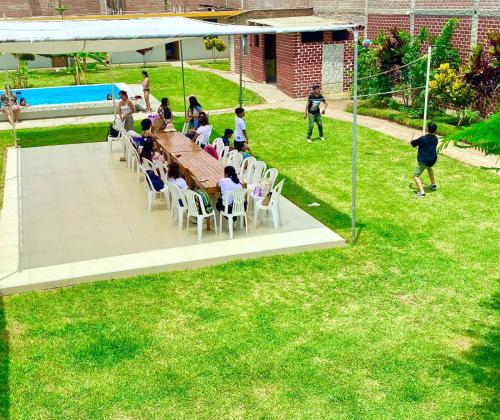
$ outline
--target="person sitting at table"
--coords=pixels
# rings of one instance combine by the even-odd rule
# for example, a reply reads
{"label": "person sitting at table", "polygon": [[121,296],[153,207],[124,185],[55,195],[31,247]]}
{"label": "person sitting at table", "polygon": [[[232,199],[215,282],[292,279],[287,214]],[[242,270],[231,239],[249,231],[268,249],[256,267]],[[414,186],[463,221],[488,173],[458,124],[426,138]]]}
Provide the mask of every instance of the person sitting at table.
{"label": "person sitting at table", "polygon": [[173,115],[170,106],[169,99],[165,97],[161,99],[161,104],[158,109],[158,118],[154,122],[155,128],[159,130],[163,130],[168,124],[173,123]]}
{"label": "person sitting at table", "polygon": [[208,120],[206,117],[202,116],[199,120],[199,126],[196,130],[193,136],[193,141],[198,141],[200,146],[204,149],[205,145],[209,142],[210,135],[211,137],[212,127],[208,124]]}
{"label": "person sitting at table", "polygon": [[158,137],[152,123],[150,119],[144,119],[141,121],[142,135],[145,139],[149,137],[153,139],[157,139]]}
{"label": "person sitting at table", "polygon": [[[157,151],[155,151],[156,145],[155,141],[153,137],[147,136],[149,137],[143,137],[144,139],[144,143],[141,150],[140,154],[141,164],[142,164],[144,158],[152,162],[159,162],[164,163],[165,159],[163,155]],[[144,131],[142,135],[144,136]]]}
{"label": "person sitting at table", "polygon": [[202,112],[202,107],[201,105],[198,101],[195,96],[190,96],[189,98],[188,121],[188,128],[193,129],[194,129],[198,128],[199,124],[198,120],[200,112]]}
{"label": "person sitting at table", "polygon": [[[239,179],[233,166],[226,166],[224,169],[224,177],[218,183],[221,193],[221,197],[218,198],[216,205],[218,211],[225,211],[225,205],[228,204],[228,212],[231,213],[232,209],[233,197],[231,193],[235,191],[240,190],[243,188],[241,183]],[[229,194],[226,203],[226,194],[230,193]]]}
{"label": "person sitting at table", "polygon": [[167,178],[169,182],[170,182],[177,186],[180,190],[184,189],[188,189],[188,186],[184,178],[181,177],[179,164],[176,162],[171,162],[168,166]]}

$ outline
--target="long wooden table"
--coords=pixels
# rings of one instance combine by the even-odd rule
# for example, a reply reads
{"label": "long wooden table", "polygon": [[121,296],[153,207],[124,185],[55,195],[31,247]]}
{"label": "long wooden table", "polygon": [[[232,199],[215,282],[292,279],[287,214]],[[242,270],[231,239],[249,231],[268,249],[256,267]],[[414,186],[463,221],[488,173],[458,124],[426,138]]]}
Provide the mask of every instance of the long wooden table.
{"label": "long wooden table", "polygon": [[189,186],[195,185],[210,194],[216,194],[219,190],[218,183],[224,176],[224,169],[220,162],[204,151],[190,139],[178,132],[166,132],[160,134],[156,141],[163,151],[169,162],[174,161],[178,163],[184,176],[185,176]]}

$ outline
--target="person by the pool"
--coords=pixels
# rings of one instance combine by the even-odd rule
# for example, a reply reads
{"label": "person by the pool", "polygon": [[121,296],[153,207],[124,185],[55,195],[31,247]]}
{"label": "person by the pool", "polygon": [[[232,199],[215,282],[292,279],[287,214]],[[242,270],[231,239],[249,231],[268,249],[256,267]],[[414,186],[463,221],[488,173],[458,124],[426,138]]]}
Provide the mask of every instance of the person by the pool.
{"label": "person by the pool", "polygon": [[112,94],[107,94],[106,100],[109,101],[113,99],[112,96]]}
{"label": "person by the pool", "polygon": [[146,107],[146,112],[152,112],[150,102],[150,82],[148,74],[146,71],[142,71],[143,80],[141,83],[143,87],[143,91]]}
{"label": "person by the pool", "polygon": [[20,107],[17,103],[17,96],[12,92],[9,84],[6,84],[4,93],[1,95],[0,100],[2,104],[2,111],[7,117],[9,121],[12,125],[17,122],[19,122]]}
{"label": "person by the pool", "polygon": [[120,100],[118,106],[117,112],[124,124],[124,127],[126,131],[132,130],[134,128],[134,124],[133,113],[135,112],[135,108],[133,103],[128,97],[127,92],[122,90],[119,93]]}
{"label": "person by the pool", "polygon": [[29,107],[29,105],[26,100],[26,98],[20,98],[20,106],[23,107]]}

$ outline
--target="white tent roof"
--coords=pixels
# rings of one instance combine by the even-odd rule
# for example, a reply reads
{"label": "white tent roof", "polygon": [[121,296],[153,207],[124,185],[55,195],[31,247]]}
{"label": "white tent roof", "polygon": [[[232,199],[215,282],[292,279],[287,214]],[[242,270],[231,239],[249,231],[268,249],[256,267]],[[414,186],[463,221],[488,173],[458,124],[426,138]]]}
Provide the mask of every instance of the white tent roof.
{"label": "white tent roof", "polygon": [[0,52],[15,53],[50,54],[67,53],[83,51],[94,52],[109,52],[128,51],[152,47],[183,38],[222,35],[232,35],[266,33],[281,33],[327,31],[354,29],[356,25],[350,24],[303,25],[282,27],[231,25],[215,23],[181,17],[163,17],[159,18],[92,20],[34,20],[28,21],[4,20],[0,21]]}

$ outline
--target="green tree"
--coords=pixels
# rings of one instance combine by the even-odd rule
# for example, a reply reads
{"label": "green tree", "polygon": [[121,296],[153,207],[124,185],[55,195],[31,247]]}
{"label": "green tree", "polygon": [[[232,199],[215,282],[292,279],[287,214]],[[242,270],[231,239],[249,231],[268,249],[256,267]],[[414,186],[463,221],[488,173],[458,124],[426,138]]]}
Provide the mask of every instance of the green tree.
{"label": "green tree", "polygon": [[12,81],[15,88],[25,88],[29,87],[29,78],[31,74],[29,70],[28,61],[32,61],[35,59],[35,55],[31,54],[13,54],[17,61],[17,67],[16,71],[12,73],[11,78],[12,76]]}
{"label": "green tree", "polygon": [[210,37],[210,36],[205,38],[204,43],[205,49],[211,52],[212,53],[213,61],[214,63],[219,57],[221,52],[224,52],[227,48],[227,46],[225,42],[221,39],[217,37]]}

